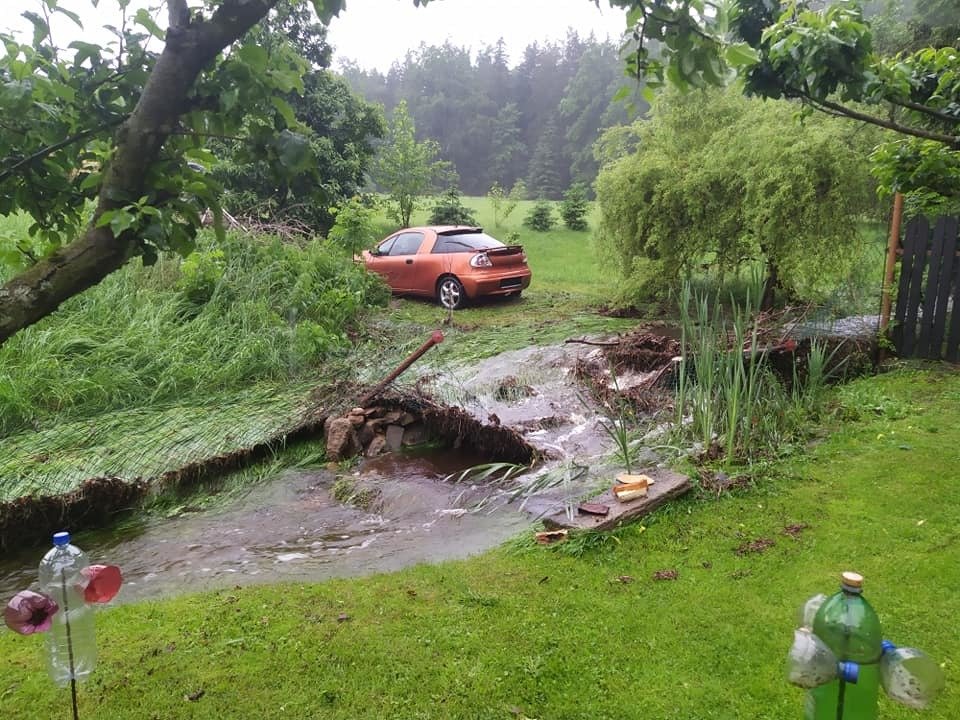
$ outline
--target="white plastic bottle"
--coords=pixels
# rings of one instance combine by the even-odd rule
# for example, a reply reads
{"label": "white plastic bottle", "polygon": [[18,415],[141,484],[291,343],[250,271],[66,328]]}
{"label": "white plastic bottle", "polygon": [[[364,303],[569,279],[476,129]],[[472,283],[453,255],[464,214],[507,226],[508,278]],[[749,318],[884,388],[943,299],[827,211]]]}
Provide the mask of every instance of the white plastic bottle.
{"label": "white plastic bottle", "polygon": [[944,687],[945,683],[944,674],[935,661],[922,652],[914,648],[896,647],[887,640],[883,644],[884,653],[881,660],[880,669],[882,685],[890,697],[900,703],[914,709],[925,709]]}
{"label": "white plastic bottle", "polygon": [[94,669],[96,662],[96,651],[94,609],[84,601],[83,592],[86,581],[80,572],[89,565],[86,555],[78,548],[70,543],[70,535],[66,532],[60,532],[53,535],[54,546],[42,559],[39,566],[39,580],[42,590],[57,602],[60,609],[53,617],[53,623],[47,638],[48,671],[52,680],[61,687],[67,685],[71,679],[84,680]]}

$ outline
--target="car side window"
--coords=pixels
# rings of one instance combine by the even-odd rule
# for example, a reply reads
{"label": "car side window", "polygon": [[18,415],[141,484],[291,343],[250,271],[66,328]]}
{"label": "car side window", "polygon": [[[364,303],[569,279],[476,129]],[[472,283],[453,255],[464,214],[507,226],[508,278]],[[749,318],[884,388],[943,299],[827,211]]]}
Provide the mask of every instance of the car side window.
{"label": "car side window", "polygon": [[390,256],[407,255],[411,255],[416,253],[422,244],[424,237],[422,233],[416,232],[402,233],[395,236],[395,241],[387,252]]}
{"label": "car side window", "polygon": [[393,236],[382,242],[377,248],[377,254],[382,256],[391,254],[390,253],[391,248],[398,236]]}

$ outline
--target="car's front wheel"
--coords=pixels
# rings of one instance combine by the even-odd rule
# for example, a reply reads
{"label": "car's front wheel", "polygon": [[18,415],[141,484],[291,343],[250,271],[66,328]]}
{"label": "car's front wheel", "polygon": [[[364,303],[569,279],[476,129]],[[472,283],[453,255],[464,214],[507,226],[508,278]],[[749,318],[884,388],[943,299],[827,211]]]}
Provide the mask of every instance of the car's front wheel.
{"label": "car's front wheel", "polygon": [[466,303],[466,295],[464,287],[456,277],[450,276],[445,276],[438,281],[437,292],[437,296],[439,304],[446,309],[459,309]]}

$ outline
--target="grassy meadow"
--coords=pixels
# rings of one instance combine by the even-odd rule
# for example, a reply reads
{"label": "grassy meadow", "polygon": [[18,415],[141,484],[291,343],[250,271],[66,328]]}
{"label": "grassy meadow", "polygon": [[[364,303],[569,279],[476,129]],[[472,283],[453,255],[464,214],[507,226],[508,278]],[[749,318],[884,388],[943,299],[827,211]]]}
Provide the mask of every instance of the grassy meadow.
{"label": "grassy meadow", "polygon": [[[314,719],[653,719],[781,720],[802,717],[803,692],[784,681],[783,665],[800,605],[814,593],[835,591],[840,570],[855,569],[866,576],[865,593],[879,613],[887,638],[926,650],[941,663],[948,680],[944,695],[922,718],[952,720],[960,715],[960,639],[951,621],[960,609],[960,565],[956,564],[958,488],[952,469],[960,466],[960,376],[956,372],[904,370],[855,381],[832,392],[831,412],[817,431],[821,439],[801,453],[768,466],[749,488],[718,498],[712,494],[694,495],[610,536],[586,536],[553,547],[536,546],[526,534],[498,550],[461,562],[415,567],[396,573],[316,584],[246,587],[106,609],[98,615],[100,667],[80,691],[80,717],[90,720],[297,718]],[[42,638],[0,633],[5,672],[0,680],[0,713],[23,720],[69,717],[69,691],[55,689],[42,670]],[[880,718],[904,720],[920,715],[880,698]]]}

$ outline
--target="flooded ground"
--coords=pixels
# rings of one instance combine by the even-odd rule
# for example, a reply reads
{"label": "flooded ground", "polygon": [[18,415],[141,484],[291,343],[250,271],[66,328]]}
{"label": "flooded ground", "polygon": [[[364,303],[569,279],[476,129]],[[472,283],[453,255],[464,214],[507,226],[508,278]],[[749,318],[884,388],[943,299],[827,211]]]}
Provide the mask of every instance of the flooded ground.
{"label": "flooded ground", "polygon": [[[427,456],[387,455],[366,462],[359,472],[365,487],[379,490],[379,495],[367,510],[337,502],[332,495],[335,474],[325,470],[288,471],[254,488],[228,506],[208,511],[188,512],[172,519],[153,517],[126,529],[79,533],[74,542],[88,553],[91,562],[120,565],[126,579],[120,600],[125,602],[192,591],[263,582],[310,580],[394,570],[409,565],[468,556],[502,542],[529,525],[529,519],[512,506],[493,504],[481,513],[463,512],[464,503],[479,495],[468,487],[441,480],[445,475],[475,464],[476,459],[448,451]],[[40,549],[5,558],[0,568],[0,597],[8,597],[36,583],[36,566],[44,550]]]}
{"label": "flooded ground", "polygon": [[[337,501],[332,494],[337,475],[325,469],[285,471],[214,509],[183,513],[173,519],[149,516],[132,526],[79,534],[75,543],[88,552],[91,562],[119,564],[126,578],[121,602],[256,582],[308,581],[393,570],[413,564],[459,558],[488,549],[530,527],[538,514],[548,514],[609,482],[617,468],[610,463],[611,440],[602,425],[609,420],[574,376],[576,361],[600,350],[584,344],[564,344],[505,353],[467,368],[417,368],[430,379],[419,384],[438,400],[464,409],[482,422],[513,427],[548,457],[534,471],[522,477],[511,490],[520,493],[511,504],[505,502],[508,492],[443,481],[444,476],[497,458],[475,457],[461,450],[388,454],[364,461],[347,479],[375,496],[366,509]],[[6,558],[0,565],[0,598],[34,584],[42,548]],[[492,499],[481,511],[469,511],[483,498]],[[537,513],[522,510],[524,502]]]}

